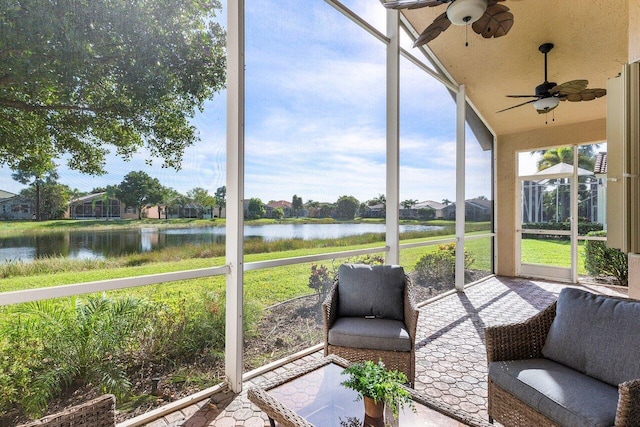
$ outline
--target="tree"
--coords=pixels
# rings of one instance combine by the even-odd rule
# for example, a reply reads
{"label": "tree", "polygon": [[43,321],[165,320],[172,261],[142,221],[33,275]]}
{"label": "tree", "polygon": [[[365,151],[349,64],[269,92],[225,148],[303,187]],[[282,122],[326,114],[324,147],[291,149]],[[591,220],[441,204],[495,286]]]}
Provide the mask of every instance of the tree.
{"label": "tree", "polygon": [[39,222],[42,218],[41,211],[42,206],[41,197],[41,187],[47,178],[54,182],[58,179],[57,171],[54,162],[41,162],[37,155],[35,156],[28,156],[17,163],[16,168],[12,174],[12,179],[26,185],[30,185],[34,187],[35,211],[35,220]]}
{"label": "tree", "polygon": [[447,206],[452,203],[449,199],[445,198],[446,199],[442,199],[442,203],[446,206]]}
{"label": "tree", "polygon": [[294,194],[292,200],[292,206],[293,212],[296,217],[298,216],[298,210],[303,207],[303,202],[302,198]]}
{"label": "tree", "polygon": [[[542,155],[537,164],[539,172],[540,171],[561,163],[573,165],[573,147],[559,147],[554,149],[536,151],[531,154],[538,153]],[[595,158],[594,145],[586,145],[578,147],[578,167],[588,170],[593,171],[595,163]]]}
{"label": "tree", "polygon": [[190,203],[190,201],[188,197],[180,193],[176,190],[172,188],[165,188],[163,197],[163,201],[165,205],[165,218],[166,220],[171,212],[176,212],[177,217],[184,218],[184,207]]}
{"label": "tree", "polygon": [[258,198],[250,198],[248,206],[248,217],[251,219],[257,219],[263,216],[266,211],[263,202]]}
{"label": "tree", "polygon": [[278,208],[273,209],[273,216],[278,219],[282,219],[284,216],[284,211],[282,208],[278,207]]}
{"label": "tree", "polygon": [[418,203],[418,200],[412,199],[408,199],[401,202],[401,204],[404,209],[411,209],[414,205]]}
{"label": "tree", "polygon": [[143,146],[148,150],[149,158],[160,157],[164,166],[179,168],[185,148],[199,140],[191,119],[197,110],[203,110],[204,102],[225,86],[225,32],[213,19],[221,4],[216,0],[115,1],[59,2],[22,0],[9,5],[4,1],[0,18],[0,109],[2,116],[0,131],[0,164],[17,170],[22,159],[38,152],[46,154],[37,158],[43,167],[58,158],[65,157],[70,168],[89,174],[104,173],[106,155],[111,151],[127,160]]}
{"label": "tree", "polygon": [[430,220],[435,219],[436,213],[435,209],[434,209],[430,207],[423,207],[419,209],[418,210],[418,215],[421,220]]}
{"label": "tree", "polygon": [[200,206],[199,211],[199,217],[202,218],[204,213],[204,209],[208,207],[212,208],[215,204],[215,198],[209,194],[207,190],[200,187],[197,187],[187,192],[187,197],[191,198],[194,202]]}
{"label": "tree", "polygon": [[51,175],[42,180],[39,180],[28,188],[21,191],[20,194],[23,198],[35,201],[36,215],[39,220],[48,219],[58,219],[63,217],[69,208],[69,202],[73,192],[68,186],[57,183],[57,175]]}
{"label": "tree", "polygon": [[222,209],[226,207],[226,186],[221,186],[223,187],[218,187],[214,196],[215,200],[215,203],[218,207],[218,216],[220,219]]}
{"label": "tree", "polygon": [[353,220],[355,216],[356,211],[358,208],[360,203],[356,198],[352,196],[348,196],[344,195],[339,198],[336,203],[336,218],[344,220]]}
{"label": "tree", "polygon": [[[543,196],[543,200],[547,214],[547,218],[552,218],[557,222],[567,221],[570,216],[570,195],[569,180],[565,178],[558,179],[551,179],[548,184],[553,189],[548,193]],[[539,171],[546,169],[561,163],[573,165],[574,161],[574,147],[560,147],[548,150],[542,150],[534,152],[542,155],[537,164]],[[593,171],[595,163],[595,145],[578,146],[578,167],[587,170]],[[579,187],[579,199],[582,200],[589,197],[589,191],[585,191]]]}
{"label": "tree", "polygon": [[366,211],[367,207],[366,203],[360,203],[359,207],[358,208],[358,213],[360,217],[364,217],[364,215]]}
{"label": "tree", "polygon": [[386,209],[386,196],[383,194],[379,194],[378,196],[372,199],[368,200],[367,204],[369,205],[367,206],[373,206],[379,204],[384,204]]}
{"label": "tree", "polygon": [[163,187],[157,178],[153,178],[143,171],[137,172],[129,172],[118,186],[115,193],[116,197],[127,206],[134,207],[138,213],[138,219],[141,219],[142,208],[159,204],[163,199],[164,191]]}

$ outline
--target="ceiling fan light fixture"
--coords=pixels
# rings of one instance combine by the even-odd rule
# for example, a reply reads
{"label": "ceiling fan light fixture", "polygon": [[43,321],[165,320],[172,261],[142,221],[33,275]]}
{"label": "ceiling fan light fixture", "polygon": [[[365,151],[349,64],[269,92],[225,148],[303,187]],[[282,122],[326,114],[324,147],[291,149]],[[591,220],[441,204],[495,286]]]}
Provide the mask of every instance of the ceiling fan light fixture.
{"label": "ceiling fan light fixture", "polygon": [[542,98],[535,101],[533,104],[536,110],[541,111],[548,111],[553,109],[558,106],[559,102],[559,98],[555,97],[545,97],[547,98]]}
{"label": "ceiling fan light fixture", "polygon": [[488,0],[455,0],[448,5],[446,13],[448,18],[452,24],[462,26],[471,24],[481,18],[484,14],[487,8]]}

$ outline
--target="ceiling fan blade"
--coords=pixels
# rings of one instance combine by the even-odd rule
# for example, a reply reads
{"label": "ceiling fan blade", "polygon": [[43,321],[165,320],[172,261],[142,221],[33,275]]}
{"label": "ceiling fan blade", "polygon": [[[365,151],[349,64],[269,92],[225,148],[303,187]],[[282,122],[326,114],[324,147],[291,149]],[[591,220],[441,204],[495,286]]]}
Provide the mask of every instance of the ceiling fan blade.
{"label": "ceiling fan blade", "polygon": [[493,4],[489,4],[485,12],[480,19],[473,23],[472,26],[473,31],[485,38],[500,37],[507,34],[513,25],[514,19],[513,15],[506,6],[500,4],[494,3]]}
{"label": "ceiling fan blade", "polygon": [[535,97],[536,98],[541,98],[537,95],[506,95],[506,97],[515,98],[531,98]]}
{"label": "ceiling fan blade", "polygon": [[535,102],[538,99],[533,99],[517,105],[495,112],[498,113],[513,109],[521,106]]}
{"label": "ceiling fan blade", "polygon": [[447,29],[448,29],[452,22],[448,18],[446,12],[437,17],[432,24],[427,27],[414,42],[413,47],[421,46],[431,41]]}
{"label": "ceiling fan blade", "polygon": [[564,95],[577,94],[586,89],[588,84],[588,80],[572,80],[553,87],[553,88],[549,89],[549,93],[554,94],[558,93]]}
{"label": "ceiling fan blade", "polygon": [[584,89],[578,93],[560,94],[560,100],[564,101],[566,100],[572,102],[588,101],[605,96],[606,94],[606,89],[596,88],[592,89]]}
{"label": "ceiling fan blade", "polygon": [[383,6],[390,9],[415,9],[425,7],[431,7],[440,5],[448,2],[451,0],[396,0],[394,1],[389,1],[383,2]]}

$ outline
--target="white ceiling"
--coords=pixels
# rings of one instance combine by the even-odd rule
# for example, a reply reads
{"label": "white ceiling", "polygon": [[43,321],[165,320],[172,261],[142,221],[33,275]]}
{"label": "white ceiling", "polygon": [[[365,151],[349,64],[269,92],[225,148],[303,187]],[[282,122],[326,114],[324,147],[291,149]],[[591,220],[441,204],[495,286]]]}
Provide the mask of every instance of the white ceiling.
{"label": "white ceiling", "polygon": [[[509,33],[500,38],[484,39],[469,28],[469,46],[465,48],[465,28],[452,25],[428,45],[437,58],[459,84],[465,84],[468,96],[491,128],[499,135],[513,133],[546,126],[555,126],[606,117],[606,97],[586,102],[562,102],[555,110],[555,122],[549,113],[548,124],[545,124],[545,115],[538,114],[531,104],[497,114],[497,111],[523,102],[528,99],[505,98],[507,94],[534,94],[536,86],[544,82],[544,55],[537,50],[542,43],[551,42],[556,46],[548,55],[548,79],[559,84],[573,79],[585,79],[589,81],[589,88],[606,88],[606,81],[619,73],[628,56],[628,0],[507,0],[501,4],[508,7],[514,15],[514,23]],[[403,11],[413,27],[420,32],[430,24],[434,18],[446,10],[446,5]]]}

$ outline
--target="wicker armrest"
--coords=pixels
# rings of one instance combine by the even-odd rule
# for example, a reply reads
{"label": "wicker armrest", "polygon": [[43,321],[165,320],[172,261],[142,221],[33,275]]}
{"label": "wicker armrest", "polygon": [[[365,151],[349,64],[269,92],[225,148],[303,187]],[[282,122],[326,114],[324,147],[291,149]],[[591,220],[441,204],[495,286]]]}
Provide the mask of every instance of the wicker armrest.
{"label": "wicker armrest", "polygon": [[640,427],[640,379],[636,379],[620,384],[618,388],[619,392],[619,398],[615,422],[615,426],[636,427]]}
{"label": "wicker armrest", "polygon": [[404,318],[405,324],[412,339],[412,342],[415,342],[416,333],[419,313],[415,302],[413,285],[408,277],[405,277],[404,307]]}
{"label": "wicker armrest", "polygon": [[328,334],[329,330],[333,325],[337,319],[338,309],[338,283],[336,278],[333,285],[329,291],[322,305],[322,309],[324,329],[325,348],[328,342]]}
{"label": "wicker armrest", "polygon": [[523,322],[507,325],[494,326],[485,328],[486,347],[488,364],[494,361],[527,359],[532,358],[541,357],[541,352],[552,322],[555,317],[556,309],[556,304],[555,302],[536,315]]}
{"label": "wicker armrest", "polygon": [[21,427],[59,427],[63,426],[67,427],[80,426],[103,427],[115,427],[115,397],[110,394],[106,394],[82,404],[68,408],[58,413],[46,416],[38,420],[18,426]]}

